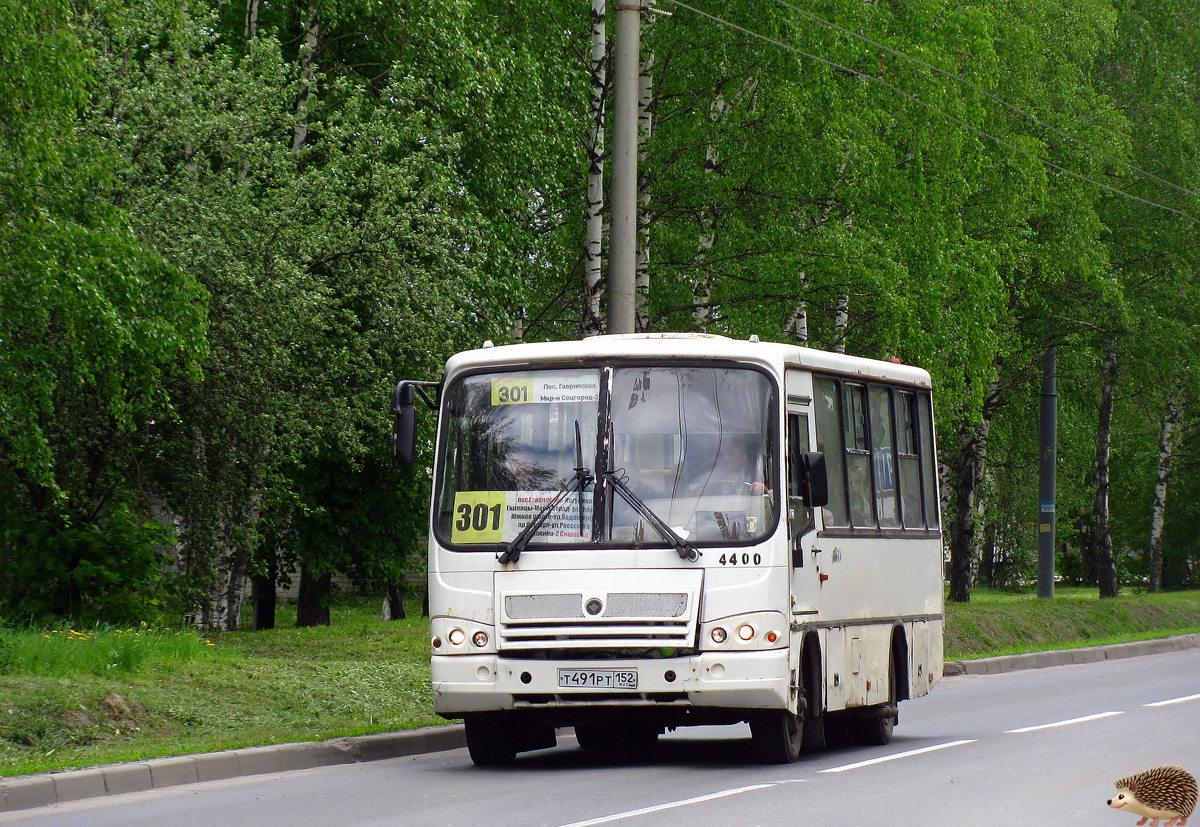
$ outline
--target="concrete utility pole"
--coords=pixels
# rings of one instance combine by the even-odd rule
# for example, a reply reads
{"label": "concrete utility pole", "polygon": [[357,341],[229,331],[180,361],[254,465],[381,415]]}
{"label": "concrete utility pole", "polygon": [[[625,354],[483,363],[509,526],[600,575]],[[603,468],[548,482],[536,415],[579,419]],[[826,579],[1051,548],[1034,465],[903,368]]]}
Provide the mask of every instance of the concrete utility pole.
{"label": "concrete utility pole", "polygon": [[610,194],[610,221],[607,333],[635,333],[635,283],[637,228],[637,150],[641,5],[617,4],[616,9],[616,25],[613,61],[613,131]]}
{"label": "concrete utility pole", "polygon": [[1056,347],[1048,346],[1043,358],[1043,381],[1041,399],[1039,454],[1038,577],[1038,598],[1054,598],[1055,558],[1056,443],[1057,396],[1056,391]]}

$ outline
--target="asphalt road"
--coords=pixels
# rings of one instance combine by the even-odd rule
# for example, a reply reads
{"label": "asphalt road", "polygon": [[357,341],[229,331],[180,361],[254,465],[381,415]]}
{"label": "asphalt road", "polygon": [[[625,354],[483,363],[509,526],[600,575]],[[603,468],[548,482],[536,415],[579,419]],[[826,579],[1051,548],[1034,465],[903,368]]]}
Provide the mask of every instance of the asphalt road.
{"label": "asphalt road", "polygon": [[666,825],[830,825],[947,826],[980,825],[1135,825],[1138,817],[1106,808],[1116,778],[1163,763],[1177,763],[1200,776],[1200,650],[997,674],[945,678],[929,697],[904,703],[893,744],[882,748],[845,748],[810,754],[791,766],[763,767],[752,762],[746,728],[685,729],[663,737],[656,753],[605,761],[579,749],[568,732],[555,749],[522,755],[510,769],[475,769],[464,748],[387,760],[191,784],[0,814],[0,825],[56,825],[122,827],[177,825],[292,825],[442,827],[477,824],[493,827],[588,827],[605,824],[651,827]]}

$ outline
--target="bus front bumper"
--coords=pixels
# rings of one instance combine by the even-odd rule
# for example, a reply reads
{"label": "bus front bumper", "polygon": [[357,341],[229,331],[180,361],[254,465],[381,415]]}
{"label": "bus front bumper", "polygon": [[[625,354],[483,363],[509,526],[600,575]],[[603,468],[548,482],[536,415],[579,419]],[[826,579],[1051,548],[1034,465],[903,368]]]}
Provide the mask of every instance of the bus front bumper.
{"label": "bus front bumper", "polygon": [[[432,656],[432,683],[435,712],[447,718],[469,713],[529,708],[554,709],[609,707],[696,707],[742,709],[794,709],[795,699],[787,649],[779,650],[701,653],[692,657],[593,661],[508,659],[492,655]],[[637,688],[560,686],[561,669],[577,678],[579,673],[598,673],[599,679],[613,672],[636,672]]]}

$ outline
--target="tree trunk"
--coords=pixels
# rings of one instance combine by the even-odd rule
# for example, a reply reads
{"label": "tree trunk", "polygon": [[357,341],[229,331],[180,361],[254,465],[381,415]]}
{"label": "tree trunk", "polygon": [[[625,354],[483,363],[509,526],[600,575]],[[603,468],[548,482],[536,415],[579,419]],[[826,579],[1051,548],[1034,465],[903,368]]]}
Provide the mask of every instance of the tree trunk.
{"label": "tree trunk", "polygon": [[[293,129],[292,149],[297,152],[305,143],[309,129],[306,108],[307,100],[311,92],[314,73],[315,55],[319,42],[319,24],[314,6],[310,6],[304,34],[304,42],[300,50],[300,88],[294,111],[297,119]],[[298,158],[297,166],[301,165]]]}
{"label": "tree trunk", "polygon": [[958,455],[954,470],[952,513],[949,529],[950,541],[950,583],[949,600],[956,602],[968,602],[976,573],[976,551],[977,501],[984,474],[990,423],[999,405],[999,384],[993,380],[985,395],[980,421],[973,423],[965,422],[960,426]]}
{"label": "tree trunk", "polygon": [[835,317],[833,342],[830,348],[832,352],[845,353],[848,324],[848,307],[849,297],[847,292],[841,292],[838,296],[838,302]]}
{"label": "tree trunk", "polygon": [[328,573],[315,577],[311,573],[308,566],[301,565],[299,589],[297,603],[297,628],[324,625],[330,625],[330,612],[327,602],[332,590],[332,574]]}
{"label": "tree trunk", "polygon": [[275,556],[272,552],[268,561],[266,575],[254,575],[251,580],[252,620],[252,630],[259,631],[274,629],[276,625],[277,595],[277,564]]}
{"label": "tree trunk", "polygon": [[1094,468],[1095,485],[1093,515],[1093,534],[1096,550],[1098,587],[1100,598],[1115,597],[1118,592],[1115,558],[1110,530],[1109,505],[1112,418],[1117,377],[1116,362],[1116,353],[1110,348],[1102,359],[1101,386],[1095,463]]}
{"label": "tree trunk", "polygon": [[605,22],[605,0],[592,0],[591,13],[591,50],[589,64],[591,91],[587,147],[589,166],[587,192],[587,216],[585,250],[585,282],[582,333],[586,336],[603,333],[605,328],[601,307],[601,298],[603,291],[603,269],[602,248],[604,225],[604,125],[605,119],[604,94],[606,83],[606,62],[607,48]]}
{"label": "tree trunk", "polygon": [[383,621],[401,620],[406,618],[402,591],[398,585],[389,585],[387,589],[387,595],[385,599],[382,616]]}
{"label": "tree trunk", "polygon": [[1178,424],[1181,412],[1178,389],[1173,387],[1167,398],[1165,411],[1162,420],[1160,435],[1160,453],[1150,531],[1149,577],[1148,590],[1153,593],[1161,591],[1163,587],[1163,537],[1168,488]]}
{"label": "tree trunk", "polygon": [[[782,332],[785,337],[793,332],[796,343],[803,347],[808,345],[808,324],[807,305],[805,300],[801,297],[785,324]],[[806,282],[806,273],[802,270],[797,277],[801,295],[803,296]]]}
{"label": "tree trunk", "polygon": [[[714,204],[700,207],[699,221],[700,231],[698,236],[695,263],[696,278],[693,287],[692,325],[697,332],[706,332],[711,318],[711,299],[715,279],[708,269],[708,257],[715,242],[719,212]],[[710,106],[710,120],[714,125],[714,134],[727,121],[729,108],[722,92],[718,89]],[[715,175],[719,164],[719,156],[715,143],[715,135],[711,132],[705,146],[704,173],[706,177]]]}
{"label": "tree trunk", "polygon": [[260,0],[247,0],[246,12],[244,30],[245,39],[249,40],[254,38],[257,33],[257,28]]}

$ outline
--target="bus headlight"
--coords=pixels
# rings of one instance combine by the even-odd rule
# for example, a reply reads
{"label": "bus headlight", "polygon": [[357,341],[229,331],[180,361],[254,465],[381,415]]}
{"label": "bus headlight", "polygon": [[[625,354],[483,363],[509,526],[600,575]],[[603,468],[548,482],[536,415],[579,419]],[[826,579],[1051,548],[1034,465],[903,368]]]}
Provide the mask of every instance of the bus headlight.
{"label": "bus headlight", "polygon": [[494,627],[467,618],[455,617],[438,617],[431,620],[431,641],[434,654],[443,655],[468,655],[489,654],[495,652]]}
{"label": "bus headlight", "polygon": [[727,616],[702,625],[701,636],[702,648],[718,648],[723,651],[759,651],[785,648],[789,645],[788,620],[781,612],[755,612],[741,615]]}

